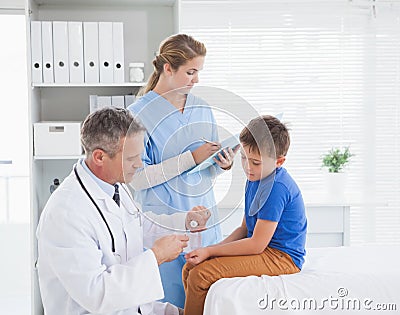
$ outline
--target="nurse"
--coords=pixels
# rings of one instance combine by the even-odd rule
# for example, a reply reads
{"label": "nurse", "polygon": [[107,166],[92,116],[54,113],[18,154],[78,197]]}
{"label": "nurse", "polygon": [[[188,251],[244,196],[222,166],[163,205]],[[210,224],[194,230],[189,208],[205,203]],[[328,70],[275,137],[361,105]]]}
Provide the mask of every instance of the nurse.
{"label": "nurse", "polygon": [[[143,128],[126,109],[106,108],[96,111],[87,117],[81,129],[81,140],[87,157],[78,161],[70,174],[50,197],[41,215],[37,230],[38,248],[38,272],[40,288],[45,314],[49,315],[64,314],[151,314],[178,315],[181,310],[168,303],[153,302],[163,297],[163,290],[158,266],[163,263],[175,259],[187,244],[188,237],[184,235],[170,235],[157,239],[149,250],[143,251],[143,227],[148,231],[156,230],[157,226],[143,216],[130,195],[129,191],[124,183],[129,182],[137,169],[142,166],[141,157],[143,150]],[[162,216],[157,219],[165,224],[172,220],[179,229],[191,229],[186,224],[191,221],[199,222],[198,229],[204,228],[207,220],[202,207],[197,207],[183,216]]]}
{"label": "nurse", "polygon": [[[201,241],[197,243],[197,247],[211,245],[220,241],[221,237],[216,203],[212,187],[215,176],[231,168],[235,152],[224,150],[224,154],[219,154],[213,166],[196,173],[187,172],[220,149],[215,118],[209,105],[203,100],[190,93],[193,86],[199,82],[199,73],[203,68],[206,51],[204,44],[185,34],[177,34],[166,39],[160,44],[159,52],[153,61],[154,70],[140,98],[133,104],[128,107],[143,124],[147,131],[145,137],[145,149],[143,157],[144,168],[135,173],[131,184],[137,193],[137,197],[144,211],[149,211],[161,214],[172,214],[185,211],[199,204],[212,213],[207,225],[208,229],[201,233]],[[185,263],[185,256],[181,255],[176,259],[160,266],[160,270],[165,296],[164,300],[180,307],[184,305],[185,295],[182,283],[182,268]]]}

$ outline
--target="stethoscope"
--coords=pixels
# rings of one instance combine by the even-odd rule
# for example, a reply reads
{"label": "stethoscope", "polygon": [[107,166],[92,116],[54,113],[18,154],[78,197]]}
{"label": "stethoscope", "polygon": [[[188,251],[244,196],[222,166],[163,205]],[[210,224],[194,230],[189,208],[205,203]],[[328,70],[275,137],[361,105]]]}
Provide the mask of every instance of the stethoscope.
{"label": "stethoscope", "polygon": [[[89,198],[97,210],[99,214],[106,226],[108,231],[111,238],[111,247],[113,255],[120,260],[122,260],[121,259],[120,255],[116,253],[114,236],[108,223],[103,213],[98,205],[94,200],[83,183],[77,171],[77,166],[75,163],[74,168],[74,172],[77,179],[81,187]],[[128,195],[136,209],[138,218],[139,218],[140,224],[141,226],[141,216],[140,218],[141,213],[138,207],[136,206],[130,193],[124,186],[125,185],[121,185],[125,191]],[[193,229],[194,228],[198,226],[198,222],[196,221],[190,221],[190,225]]]}
{"label": "stethoscope", "polygon": [[[77,166],[75,163],[74,168],[74,172],[79,183],[81,187],[89,198],[97,210],[99,214],[106,226],[108,231],[111,238],[111,247],[113,255],[118,258],[121,259],[120,255],[116,253],[114,236],[108,223],[103,213],[98,205],[94,200],[83,183],[77,171]],[[139,219],[140,221],[140,210],[138,209],[133,201],[133,199],[130,194],[127,190],[123,185],[121,185],[131,199],[133,204],[136,208]]]}

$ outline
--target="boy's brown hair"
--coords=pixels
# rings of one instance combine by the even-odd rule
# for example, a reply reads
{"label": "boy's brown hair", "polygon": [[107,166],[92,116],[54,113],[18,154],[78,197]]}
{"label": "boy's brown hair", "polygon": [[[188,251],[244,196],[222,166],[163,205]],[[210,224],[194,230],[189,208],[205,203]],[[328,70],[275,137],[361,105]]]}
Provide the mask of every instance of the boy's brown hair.
{"label": "boy's brown hair", "polygon": [[273,158],[278,158],[287,154],[290,144],[290,139],[289,132],[286,126],[275,117],[268,115],[262,115],[264,116],[257,117],[251,120],[245,128],[240,132],[240,141],[243,146],[249,146],[250,152],[254,151],[260,154],[264,153]]}

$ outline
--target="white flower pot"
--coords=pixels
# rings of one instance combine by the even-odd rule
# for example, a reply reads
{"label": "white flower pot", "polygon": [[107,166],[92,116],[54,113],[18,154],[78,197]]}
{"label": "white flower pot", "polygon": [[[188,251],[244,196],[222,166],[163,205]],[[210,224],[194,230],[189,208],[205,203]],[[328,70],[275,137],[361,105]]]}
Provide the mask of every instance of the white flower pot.
{"label": "white flower pot", "polygon": [[327,196],[330,201],[337,202],[345,201],[346,199],[346,194],[347,174],[345,173],[327,173],[325,179],[326,184],[325,184],[327,195]]}

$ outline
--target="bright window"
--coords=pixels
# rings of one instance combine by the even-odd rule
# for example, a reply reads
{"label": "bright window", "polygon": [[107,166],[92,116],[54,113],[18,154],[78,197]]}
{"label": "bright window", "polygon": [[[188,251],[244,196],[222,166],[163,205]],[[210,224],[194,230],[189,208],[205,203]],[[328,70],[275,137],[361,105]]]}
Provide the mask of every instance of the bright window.
{"label": "bright window", "polygon": [[3,197],[3,192],[7,192],[6,198],[1,198],[0,213],[0,223],[8,222],[21,223],[29,223],[30,214],[29,205],[29,147],[28,118],[26,48],[25,16],[16,14],[12,15],[0,14],[0,39],[2,43],[8,43],[3,45],[0,51],[0,77],[1,95],[0,136],[1,140],[0,159],[4,163],[0,165],[0,177]]}
{"label": "bright window", "polygon": [[1,91],[0,112],[0,197],[0,248],[4,258],[0,262],[0,309],[2,314],[30,314],[30,272],[32,266],[30,256],[30,200],[29,177],[29,154],[28,101],[26,42],[26,25],[24,11],[1,10],[2,6],[0,2],[0,40],[2,44],[0,51],[0,83]]}
{"label": "bright window", "polygon": [[[351,243],[379,242],[388,243],[400,243],[400,126],[399,121],[400,115],[400,13],[399,6],[388,2],[372,7],[373,2],[331,1],[203,1],[181,0],[180,31],[191,35],[205,43],[208,51],[205,67],[200,76],[201,84],[226,89],[242,97],[261,114],[275,114],[283,112],[283,120],[291,130],[292,143],[285,166],[300,185],[307,202],[323,201],[326,197],[333,201],[335,196],[325,190],[325,170],[321,169],[321,156],[331,148],[349,146],[354,156],[346,170],[348,176],[346,192],[351,205]],[[217,198],[221,198],[227,183],[227,178],[221,178],[217,184]],[[241,115],[247,117],[248,108],[243,108]],[[235,194],[244,194],[242,186]],[[225,125],[224,120],[220,118],[219,123]]]}

